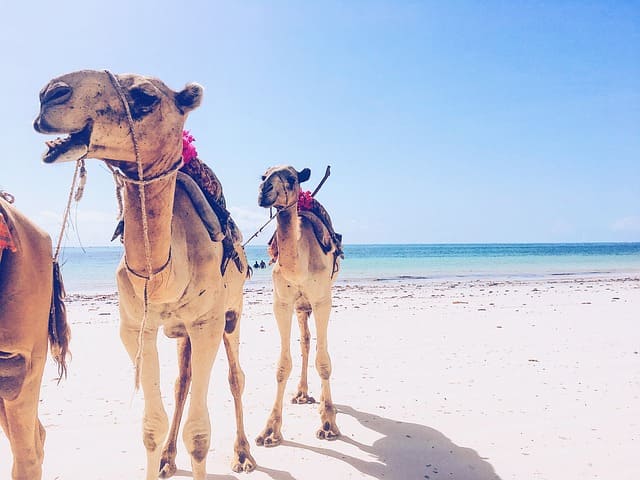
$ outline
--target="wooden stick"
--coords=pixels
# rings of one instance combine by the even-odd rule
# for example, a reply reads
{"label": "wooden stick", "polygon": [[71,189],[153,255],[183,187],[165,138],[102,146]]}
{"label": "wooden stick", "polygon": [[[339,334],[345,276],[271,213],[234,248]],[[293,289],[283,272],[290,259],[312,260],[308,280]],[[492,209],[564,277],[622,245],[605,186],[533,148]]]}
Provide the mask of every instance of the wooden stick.
{"label": "wooden stick", "polygon": [[324,176],[316,188],[311,195],[313,197],[316,195],[327,179],[330,175],[330,165],[328,165],[325,172]]}

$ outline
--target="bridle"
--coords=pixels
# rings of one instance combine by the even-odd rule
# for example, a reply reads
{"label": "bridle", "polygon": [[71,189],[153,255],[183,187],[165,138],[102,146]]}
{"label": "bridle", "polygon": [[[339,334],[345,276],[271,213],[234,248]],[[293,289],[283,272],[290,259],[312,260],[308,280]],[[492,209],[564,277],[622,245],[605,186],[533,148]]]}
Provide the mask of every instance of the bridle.
{"label": "bridle", "polygon": [[[137,168],[137,179],[131,177],[107,164],[113,173],[117,188],[121,188],[126,183],[137,185],[140,198],[146,266],[146,275],[141,274],[131,269],[127,263],[125,254],[125,264],[128,271],[139,278],[143,278],[150,281],[154,276],[159,274],[169,265],[171,258],[171,249],[169,252],[168,259],[158,271],[154,272],[151,263],[151,247],[149,237],[148,217],[146,207],[146,199],[145,186],[149,185],[174,175],[183,165],[182,157],[167,171],[152,177],[144,179],[143,165],[140,157],[138,144],[131,112],[123,90],[116,76],[109,71],[105,70],[114,88],[120,99],[125,112],[129,131],[133,146]],[[122,207],[122,202],[120,194],[117,194],[121,209]]]}

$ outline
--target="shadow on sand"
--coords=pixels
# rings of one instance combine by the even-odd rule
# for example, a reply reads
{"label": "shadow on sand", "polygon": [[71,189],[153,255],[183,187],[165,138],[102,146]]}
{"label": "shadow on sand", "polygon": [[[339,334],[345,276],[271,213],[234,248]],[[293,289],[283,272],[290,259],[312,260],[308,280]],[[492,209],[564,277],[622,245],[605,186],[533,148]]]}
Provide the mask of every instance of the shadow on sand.
{"label": "shadow on sand", "polygon": [[[258,465],[256,471],[264,472],[272,478],[280,480],[297,480],[288,472],[268,468]],[[242,474],[237,474],[238,476],[219,474],[207,474],[206,480],[238,480]],[[190,471],[178,469],[172,478],[193,478],[192,472]],[[247,480],[250,480],[250,474],[248,474]]]}
{"label": "shadow on sand", "polygon": [[[372,414],[356,410],[350,406],[336,405],[340,414],[351,416],[363,426],[384,435],[371,445],[364,444],[343,435],[337,440],[354,446],[376,460],[366,461],[329,448],[321,448],[284,440],[283,445],[304,449],[343,461],[362,473],[381,480],[435,479],[466,480],[501,480],[490,464],[471,449],[458,446],[438,431],[422,425],[392,420]],[[276,476],[271,477],[280,480],[285,480],[289,478]]]}
{"label": "shadow on sand", "polygon": [[[354,446],[364,453],[361,457],[374,459],[368,461],[328,447],[317,447],[296,442],[284,440],[281,447],[297,448],[336,459],[345,462],[361,473],[380,480],[421,480],[425,479],[470,480],[501,480],[490,463],[478,455],[475,450],[458,446],[438,431],[422,425],[393,420],[369,413],[359,411],[349,406],[336,405],[340,414],[351,416],[365,428],[378,432],[383,436],[370,445],[364,444],[343,434],[337,441]],[[256,470],[265,473],[275,480],[297,480],[289,472],[267,468],[259,464]],[[206,480],[238,480],[235,476],[209,474]],[[190,472],[179,470],[175,476],[192,477]]]}

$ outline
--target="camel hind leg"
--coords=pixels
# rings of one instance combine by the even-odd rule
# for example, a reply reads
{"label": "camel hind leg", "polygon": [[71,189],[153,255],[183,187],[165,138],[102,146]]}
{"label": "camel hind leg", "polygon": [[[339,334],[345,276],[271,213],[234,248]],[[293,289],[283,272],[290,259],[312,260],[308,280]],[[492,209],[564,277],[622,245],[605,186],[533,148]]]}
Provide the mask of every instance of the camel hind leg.
{"label": "camel hind leg", "polygon": [[45,431],[37,416],[42,375],[44,367],[44,357],[33,360],[30,370],[20,387],[18,395],[9,399],[0,397],[0,424],[7,435],[13,455],[12,480],[40,480],[42,473],[42,465],[44,457],[44,451]]}
{"label": "camel hind leg", "polygon": [[178,376],[176,380],[174,389],[175,401],[175,409],[166,443],[162,451],[160,467],[160,478],[168,478],[174,475],[177,469],[175,461],[177,450],[177,438],[187,396],[191,382],[191,345],[189,337],[185,336],[177,339],[178,363]]}
{"label": "camel hind leg", "polygon": [[250,452],[250,448],[246,436],[244,428],[242,397],[245,384],[245,375],[241,368],[239,361],[239,322],[241,311],[233,311],[231,310],[226,312],[225,320],[225,331],[223,338],[229,366],[229,373],[228,377],[230,388],[234,401],[236,421],[236,440],[234,446],[234,457],[232,461],[232,470],[237,473],[242,472],[250,472],[255,469],[256,463]]}
{"label": "camel hind leg", "polygon": [[310,305],[296,305],[296,314],[300,331],[300,342],[302,362],[300,378],[296,395],[290,400],[295,404],[311,404],[315,403],[315,399],[308,394],[308,365],[310,345],[310,334],[308,321],[311,311]]}

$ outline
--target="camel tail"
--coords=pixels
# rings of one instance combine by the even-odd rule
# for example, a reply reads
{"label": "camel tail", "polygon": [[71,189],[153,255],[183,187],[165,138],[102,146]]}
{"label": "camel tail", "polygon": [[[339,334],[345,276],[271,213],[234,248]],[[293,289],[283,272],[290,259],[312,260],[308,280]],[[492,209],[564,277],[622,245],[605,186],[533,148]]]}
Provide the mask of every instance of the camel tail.
{"label": "camel tail", "polygon": [[69,352],[70,330],[67,321],[66,309],[64,301],[65,293],[62,276],[58,262],[54,260],[53,267],[53,289],[49,320],[49,340],[52,356],[58,368],[58,383],[63,377],[67,378],[67,368],[66,359]]}

